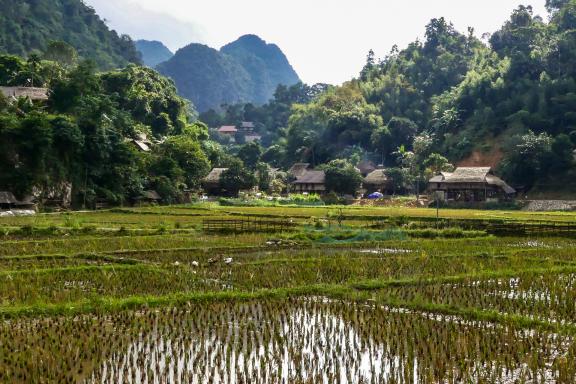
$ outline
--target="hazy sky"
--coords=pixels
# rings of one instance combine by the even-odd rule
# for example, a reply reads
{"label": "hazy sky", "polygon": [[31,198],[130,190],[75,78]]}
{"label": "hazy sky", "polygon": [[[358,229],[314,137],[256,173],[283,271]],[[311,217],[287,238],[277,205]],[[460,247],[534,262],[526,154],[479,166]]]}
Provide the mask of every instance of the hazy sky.
{"label": "hazy sky", "polygon": [[244,34],[257,34],[268,42],[276,43],[284,52],[304,82],[311,83],[321,82],[337,84],[357,76],[365,61],[365,57],[369,49],[373,49],[379,57],[385,55],[395,43],[402,48],[415,39],[424,37],[424,27],[431,18],[443,16],[454,23],[458,30],[465,32],[468,26],[474,27],[477,36],[497,30],[519,4],[532,5],[536,13],[547,19],[543,0],[354,0],[293,0],[289,1],[269,0],[84,0],[87,4],[92,5],[101,16],[108,20],[108,25],[120,33],[127,33],[135,39],[149,39],[160,40],[173,50],[193,42],[200,42],[218,48]]}

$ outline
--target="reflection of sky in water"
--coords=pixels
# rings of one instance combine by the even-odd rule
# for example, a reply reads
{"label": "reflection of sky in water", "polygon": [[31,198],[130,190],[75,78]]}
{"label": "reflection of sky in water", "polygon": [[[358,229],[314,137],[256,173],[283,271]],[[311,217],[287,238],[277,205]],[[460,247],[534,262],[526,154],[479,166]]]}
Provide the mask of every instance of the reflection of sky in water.
{"label": "reflection of sky in water", "polygon": [[[98,380],[93,376],[91,382],[146,383],[291,383],[295,382],[328,383],[387,383],[392,380],[402,383],[430,382],[424,377],[429,361],[420,359],[414,354],[407,354],[403,346],[417,341],[426,343],[418,333],[410,328],[411,324],[426,321],[432,331],[436,328],[428,322],[458,324],[454,337],[458,336],[458,326],[463,330],[481,327],[474,332],[495,334],[505,328],[479,322],[469,322],[457,317],[395,309],[385,310],[380,324],[365,322],[361,316],[351,323],[340,316],[338,311],[346,311],[345,305],[337,310],[316,306],[304,305],[278,312],[273,312],[257,304],[247,304],[239,310],[222,312],[215,327],[208,329],[155,323],[153,331],[135,341],[123,352],[109,358],[99,369],[103,379]],[[506,371],[494,361],[471,362],[474,368],[464,374],[473,381],[480,375],[489,375],[501,383],[511,383],[526,376],[530,370],[523,362]],[[407,329],[398,329],[397,346],[377,340],[369,332],[379,332],[379,326],[385,327],[390,322],[407,325]],[[543,383],[553,383],[551,369],[544,368],[537,373]],[[544,335],[554,344],[567,348],[570,340],[553,335]],[[535,335],[527,331],[515,332],[519,343]],[[369,311],[369,307],[355,307],[356,311]],[[448,344],[455,344],[457,340],[443,340]],[[446,361],[447,368],[455,361]],[[415,316],[406,319],[401,316]],[[559,348],[556,357],[561,353]]]}

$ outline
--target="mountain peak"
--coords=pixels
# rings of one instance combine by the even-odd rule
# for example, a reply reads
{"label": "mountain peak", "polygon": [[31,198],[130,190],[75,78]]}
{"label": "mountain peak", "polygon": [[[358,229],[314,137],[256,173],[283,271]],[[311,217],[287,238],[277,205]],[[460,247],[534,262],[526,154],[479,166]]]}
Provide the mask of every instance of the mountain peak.
{"label": "mountain peak", "polygon": [[174,55],[162,42],[154,40],[139,40],[135,43],[138,51],[141,53],[144,64],[152,68],[161,63],[170,59]]}
{"label": "mountain peak", "polygon": [[301,81],[295,71],[282,51],[277,45],[268,43],[256,35],[250,34],[242,36],[235,41],[226,45],[221,48],[221,52],[233,57],[245,68],[252,78],[254,83],[259,85],[254,91],[254,101],[257,103],[265,103],[271,98],[278,85],[292,85]]}
{"label": "mountain peak", "polygon": [[235,41],[252,42],[261,43],[266,44],[266,41],[261,38],[257,35],[253,34],[246,34],[241,36]]}
{"label": "mountain peak", "polygon": [[253,34],[247,34],[217,50],[202,44],[194,43],[182,48],[169,60],[158,65],[157,69],[174,80],[182,96],[191,100],[200,112],[213,108],[219,108],[223,103],[231,104],[243,102],[249,102],[257,104],[264,104],[271,99],[278,85],[292,85],[300,81],[298,76],[279,47],[274,44],[269,44],[258,36]]}

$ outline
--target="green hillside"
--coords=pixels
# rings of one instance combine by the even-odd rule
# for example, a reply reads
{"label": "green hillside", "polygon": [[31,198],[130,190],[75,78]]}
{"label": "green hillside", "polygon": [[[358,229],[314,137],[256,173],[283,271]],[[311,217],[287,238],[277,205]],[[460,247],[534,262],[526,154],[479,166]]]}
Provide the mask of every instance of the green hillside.
{"label": "green hillside", "polygon": [[135,42],[136,47],[142,56],[142,60],[145,65],[153,68],[159,64],[170,59],[174,55],[163,43],[158,41],[139,40]]}
{"label": "green hillside", "polygon": [[292,85],[299,82],[299,78],[280,49],[276,45],[268,44],[255,35],[247,35],[223,47],[220,51],[200,44],[192,44],[179,50],[171,59],[158,65],[157,69],[174,80],[181,95],[192,101],[201,113],[211,108],[218,108],[222,105],[246,102],[262,104],[271,99],[278,85]]}
{"label": "green hillside", "polygon": [[260,104],[266,103],[273,96],[274,92],[279,84],[286,85],[293,85],[300,81],[298,76],[279,47],[274,44],[268,44],[256,35],[246,35],[241,37],[237,40],[221,48],[221,52],[233,57],[237,61],[238,61],[251,77],[253,89],[251,101]]}
{"label": "green hillside", "polygon": [[250,100],[250,93],[252,88],[250,76],[242,66],[230,57],[208,46],[199,44],[191,44],[175,52],[175,56],[166,62],[160,64],[156,67],[161,73],[172,78],[175,82],[180,95],[192,101],[200,112],[212,107],[217,107],[225,103],[232,104]]}
{"label": "green hillside", "polygon": [[140,62],[140,57],[130,37],[124,35],[119,36],[115,31],[111,31],[95,12],[92,8],[87,6],[80,0],[0,0],[0,52],[26,56],[35,51],[44,52],[50,41],[65,41],[76,49],[81,58],[94,60],[100,68],[106,69],[124,66],[131,62],[136,63]]}
{"label": "green hillside", "polygon": [[537,184],[540,190],[562,188],[575,166],[576,124],[576,0],[571,0],[547,1],[549,18],[538,17],[528,5],[515,9],[507,22],[484,42],[477,38],[471,28],[463,34],[444,18],[434,19],[425,27],[425,39],[415,41],[402,50],[395,45],[387,55],[379,59],[370,51],[364,67],[357,78],[303,103],[293,103],[289,116],[282,108],[282,119],[278,119],[277,100],[256,109],[251,105],[231,107],[218,117],[202,115],[225,124],[246,120],[258,122],[261,132],[277,132],[275,142],[268,143],[274,152],[271,156],[277,164],[288,166],[295,162],[306,162],[316,165],[324,164],[336,159],[346,159],[356,164],[361,160],[369,160],[376,164],[383,163],[402,185],[414,185],[417,180],[423,188],[429,175],[442,169],[450,169],[452,165],[492,166],[512,184],[526,191]]}

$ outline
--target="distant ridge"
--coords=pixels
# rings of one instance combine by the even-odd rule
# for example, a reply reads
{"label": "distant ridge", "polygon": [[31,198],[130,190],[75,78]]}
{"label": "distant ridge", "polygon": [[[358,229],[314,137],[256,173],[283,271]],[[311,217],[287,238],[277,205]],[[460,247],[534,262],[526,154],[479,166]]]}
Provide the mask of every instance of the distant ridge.
{"label": "distant ridge", "polygon": [[280,48],[274,44],[268,44],[258,36],[254,35],[244,35],[237,40],[222,47],[220,51],[235,58],[244,68],[250,76],[254,85],[254,101],[257,103],[265,103],[270,99],[279,84],[290,85],[297,84],[300,80],[297,74]]}
{"label": "distant ridge", "polygon": [[136,47],[140,53],[142,57],[143,63],[147,66],[153,68],[157,65],[161,63],[170,59],[174,55],[162,42],[158,41],[138,40],[136,43]]}
{"label": "distant ridge", "polygon": [[201,44],[191,44],[177,51],[173,57],[157,66],[159,71],[174,80],[181,95],[192,101],[200,112],[213,108],[218,108],[223,104],[250,102],[257,104],[266,103],[273,95],[278,85],[292,85],[298,83],[300,79],[279,47],[274,44],[268,44],[256,35],[246,35],[233,42],[224,46],[220,51]]}

